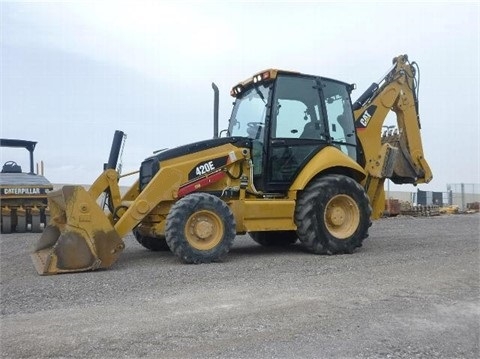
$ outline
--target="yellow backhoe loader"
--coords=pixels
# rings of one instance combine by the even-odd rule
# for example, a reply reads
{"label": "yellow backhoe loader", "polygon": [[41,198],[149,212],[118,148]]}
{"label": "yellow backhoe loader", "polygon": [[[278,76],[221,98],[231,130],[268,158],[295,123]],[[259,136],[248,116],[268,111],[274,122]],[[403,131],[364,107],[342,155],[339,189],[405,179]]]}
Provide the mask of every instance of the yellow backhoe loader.
{"label": "yellow backhoe loader", "polygon": [[[352,105],[350,94],[356,86],[328,78],[274,69],[263,71],[232,87],[231,94],[235,99],[228,129],[218,136],[218,89],[214,84],[215,104],[214,138],[157,153],[141,162],[137,180],[122,197],[119,187],[120,176],[116,168],[124,133],[118,130],[115,134],[109,159],[104,171],[87,191],[82,186],[66,186],[49,194],[50,221],[32,253],[33,262],[40,275],[91,270],[110,267],[117,259],[124,248],[123,237],[132,231],[140,244],[151,250],[171,250],[185,263],[206,263],[220,260],[228,253],[236,235],[247,233],[261,245],[289,245],[299,240],[309,251],[319,254],[352,253],[368,235],[371,220],[381,217],[385,208],[384,181],[389,179],[398,184],[407,183],[414,184],[430,182],[432,174],[423,154],[418,111],[418,66],[402,55],[393,59],[393,66],[379,82],[373,84]],[[391,110],[396,115],[397,129],[382,136],[382,126]],[[105,196],[105,209],[98,205],[101,195]]]}

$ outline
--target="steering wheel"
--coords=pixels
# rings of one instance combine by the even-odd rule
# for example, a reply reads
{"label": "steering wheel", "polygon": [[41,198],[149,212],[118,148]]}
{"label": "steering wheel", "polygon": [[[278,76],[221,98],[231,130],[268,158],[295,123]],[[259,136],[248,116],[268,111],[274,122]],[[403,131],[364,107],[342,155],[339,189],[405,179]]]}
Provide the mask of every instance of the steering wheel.
{"label": "steering wheel", "polygon": [[14,161],[8,161],[6,162],[5,162],[4,166],[11,167],[18,166],[18,164]]}

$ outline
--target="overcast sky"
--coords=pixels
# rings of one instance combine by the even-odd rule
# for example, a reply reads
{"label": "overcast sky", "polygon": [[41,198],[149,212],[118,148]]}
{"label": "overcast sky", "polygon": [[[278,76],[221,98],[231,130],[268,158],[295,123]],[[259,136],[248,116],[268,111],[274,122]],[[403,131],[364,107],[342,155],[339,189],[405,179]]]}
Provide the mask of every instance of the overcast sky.
{"label": "overcast sky", "polygon": [[[405,53],[420,65],[420,112],[425,156],[433,171],[435,180],[419,189],[445,192],[447,183],[479,183],[479,129],[480,7],[478,2],[349,2],[183,2],[73,2],[1,2],[1,118],[0,137],[39,141],[34,157],[45,162],[46,176],[53,183],[91,183],[100,173],[108,155],[114,130],[124,130],[128,135],[123,156],[124,172],[137,170],[141,161],[154,151],[212,137],[213,97],[211,81],[220,87],[220,127],[225,129],[231,108],[230,88],[236,83],[263,69],[274,67],[329,77],[356,84],[358,89],[352,95],[354,100],[372,83],[386,73],[394,56]],[[27,153],[2,150],[1,161],[15,160],[27,168]],[[404,190],[416,190],[411,186],[404,186]]]}

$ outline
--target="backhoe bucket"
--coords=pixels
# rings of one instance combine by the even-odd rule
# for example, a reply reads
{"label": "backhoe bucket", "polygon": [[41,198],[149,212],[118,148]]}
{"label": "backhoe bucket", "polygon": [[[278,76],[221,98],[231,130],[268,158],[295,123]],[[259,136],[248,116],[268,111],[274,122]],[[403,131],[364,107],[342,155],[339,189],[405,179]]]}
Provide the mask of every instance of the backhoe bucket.
{"label": "backhoe bucket", "polygon": [[48,202],[51,220],[44,230],[31,255],[35,268],[40,275],[47,275],[70,272],[86,271],[110,267],[118,258],[124,247],[124,243],[118,235],[108,217],[84,188],[80,186],[66,186],[48,194]]}
{"label": "backhoe bucket", "polygon": [[382,143],[388,143],[392,146],[398,149],[393,166],[393,172],[389,177],[395,184],[417,183],[420,178],[425,178],[425,171],[417,166],[411,156],[404,138],[399,134],[383,136]]}

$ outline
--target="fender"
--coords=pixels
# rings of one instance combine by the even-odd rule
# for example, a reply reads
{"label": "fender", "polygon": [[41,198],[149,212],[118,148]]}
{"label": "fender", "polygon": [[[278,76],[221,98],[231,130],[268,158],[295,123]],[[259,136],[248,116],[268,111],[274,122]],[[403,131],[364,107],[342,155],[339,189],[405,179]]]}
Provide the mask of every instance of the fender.
{"label": "fender", "polygon": [[333,168],[344,168],[350,170],[358,176],[357,179],[359,181],[363,180],[367,175],[366,171],[356,162],[337,148],[333,146],[328,146],[323,149],[312,158],[301,171],[291,185],[290,190],[295,191],[303,190],[306,186],[315,176],[324,171]]}

